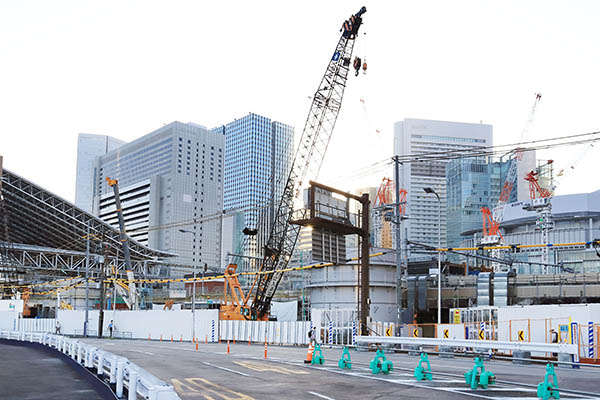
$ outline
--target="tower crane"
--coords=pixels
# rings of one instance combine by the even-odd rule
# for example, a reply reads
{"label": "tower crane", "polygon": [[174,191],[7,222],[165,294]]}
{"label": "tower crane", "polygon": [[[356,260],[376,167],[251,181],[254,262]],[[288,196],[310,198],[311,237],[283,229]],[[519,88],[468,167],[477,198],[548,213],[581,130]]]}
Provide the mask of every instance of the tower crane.
{"label": "tower crane", "polygon": [[[258,274],[247,295],[241,298],[243,304],[236,308],[243,313],[243,318],[265,320],[268,316],[271,302],[283,274],[281,270],[286,267],[291,257],[299,234],[300,226],[291,224],[295,201],[300,195],[303,185],[317,178],[340,111],[349,71],[352,66],[352,53],[366,7],[363,7],[342,24],[340,37],[317,90],[312,98],[312,102],[299,144],[275,215]],[[254,285],[256,285],[256,291],[251,306],[247,307]],[[239,319],[239,315],[229,315],[226,319]]]}

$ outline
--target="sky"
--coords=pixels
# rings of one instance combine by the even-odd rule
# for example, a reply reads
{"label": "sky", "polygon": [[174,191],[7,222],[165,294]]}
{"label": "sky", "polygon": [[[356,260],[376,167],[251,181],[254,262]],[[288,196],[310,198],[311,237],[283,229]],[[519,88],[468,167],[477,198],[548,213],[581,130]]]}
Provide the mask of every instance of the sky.
{"label": "sky", "polygon": [[[103,134],[130,141],[173,121],[194,122],[212,128],[253,112],[296,127],[297,137],[301,134],[311,101],[339,38],[341,23],[365,4],[367,11],[354,52],[368,62],[367,74],[349,78],[343,105],[318,181],[348,190],[361,186],[378,185],[384,175],[391,176],[391,170],[381,170],[370,176],[350,179],[357,171],[393,155],[393,122],[414,118],[492,124],[495,144],[517,143],[537,92],[543,96],[525,141],[600,130],[597,96],[600,91],[600,23],[600,2],[572,0],[462,1],[230,1],[61,1],[0,0],[0,151],[6,168],[73,202],[75,191],[77,135],[83,133]],[[600,142],[593,148],[578,146],[548,150],[538,154],[538,158],[555,160],[556,169],[577,165],[558,183],[557,194],[589,192],[600,188],[597,166]]]}

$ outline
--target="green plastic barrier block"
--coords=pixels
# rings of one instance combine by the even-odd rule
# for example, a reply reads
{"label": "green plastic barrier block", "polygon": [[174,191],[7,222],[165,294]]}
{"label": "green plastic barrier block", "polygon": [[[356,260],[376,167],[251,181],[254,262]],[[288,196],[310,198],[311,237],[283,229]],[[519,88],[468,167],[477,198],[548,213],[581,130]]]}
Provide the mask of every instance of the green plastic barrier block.
{"label": "green plastic barrier block", "polygon": [[324,363],[324,357],[323,357],[321,348],[319,344],[316,344],[313,353],[313,355],[311,364],[318,364],[323,365]]}
{"label": "green plastic barrier block", "polygon": [[346,368],[351,369],[352,365],[350,356],[349,351],[347,347],[344,347],[344,348],[341,359],[339,360],[338,365],[341,369],[345,369]]}
{"label": "green plastic barrier block", "polygon": [[[424,380],[432,380],[432,375],[431,370],[430,363],[428,359],[428,355],[425,353],[421,353],[420,360],[416,368],[414,373],[414,377],[419,381]],[[423,365],[423,363],[426,363],[426,369]]]}
{"label": "green plastic barrier block", "polygon": [[382,371],[384,374],[389,374],[393,369],[393,364],[391,361],[387,360],[384,354],[383,350],[379,349],[376,353],[375,357],[370,363],[370,367],[373,374],[377,374]]}
{"label": "green plastic barrier block", "polygon": [[[544,400],[548,400],[551,398],[560,399],[557,377],[554,368],[554,364],[548,363],[546,367],[546,372],[545,376],[544,381],[538,384],[537,392],[537,396]],[[550,378],[553,378],[551,382]]]}
{"label": "green plastic barrier block", "polygon": [[481,386],[483,389],[487,389],[488,385],[495,383],[495,377],[493,373],[486,371],[483,362],[483,360],[478,357],[475,358],[475,362],[474,366],[472,370],[468,371],[464,374],[466,382],[472,389],[476,389]]}

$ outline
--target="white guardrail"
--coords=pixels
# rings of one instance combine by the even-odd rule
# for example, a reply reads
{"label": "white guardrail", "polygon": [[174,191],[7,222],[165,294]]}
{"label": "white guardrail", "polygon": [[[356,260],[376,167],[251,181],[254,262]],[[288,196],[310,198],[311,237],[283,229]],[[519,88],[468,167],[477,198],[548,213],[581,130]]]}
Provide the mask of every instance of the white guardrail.
{"label": "white guardrail", "polygon": [[34,342],[54,348],[70,357],[83,366],[89,369],[95,369],[100,379],[107,377],[111,383],[116,387],[115,391],[118,398],[123,398],[123,388],[126,387],[128,391],[128,400],[136,400],[140,397],[149,400],[180,400],[173,387],[167,384],[131,362],[126,358],[116,355],[75,339],[55,334],[39,332],[6,331],[0,330],[0,339],[4,339]]}
{"label": "white guardrail", "polygon": [[356,343],[405,344],[403,345],[425,346],[458,347],[520,351],[548,353],[556,353],[577,354],[577,344],[555,343],[517,342],[507,341],[476,340],[458,339],[424,338],[379,336],[356,336]]}

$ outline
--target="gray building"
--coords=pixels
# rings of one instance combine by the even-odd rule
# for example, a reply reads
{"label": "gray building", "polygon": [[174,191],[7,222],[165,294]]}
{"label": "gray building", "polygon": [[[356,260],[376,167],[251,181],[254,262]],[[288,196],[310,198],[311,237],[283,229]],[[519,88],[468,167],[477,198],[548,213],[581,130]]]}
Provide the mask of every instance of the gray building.
{"label": "gray building", "polygon": [[[287,181],[292,163],[294,129],[290,126],[253,113],[212,130],[225,138],[224,193],[224,207],[227,214],[242,214],[240,216],[232,218],[224,231],[224,242],[230,246],[232,253],[261,258],[270,233],[270,227]],[[245,269],[254,269],[252,258],[235,260]],[[258,229],[258,235],[245,237],[242,233],[243,228]]]}
{"label": "gray building", "polygon": [[112,189],[107,185],[106,178],[118,179],[126,228],[132,238],[151,247],[179,255],[171,261],[177,263],[214,268],[221,267],[219,261],[220,247],[225,139],[223,135],[210,131],[200,125],[174,122],[159,129],[96,159],[94,182],[94,211],[96,215],[114,225],[118,224]]}
{"label": "gray building", "polygon": [[[396,155],[403,156],[429,156],[437,154],[436,160],[416,162],[413,157],[411,162],[407,162],[400,166],[400,184],[407,192],[407,215],[409,219],[405,222],[408,233],[408,239],[417,242],[437,246],[438,242],[438,230],[441,224],[441,245],[446,245],[446,166],[448,153],[455,153],[479,147],[487,147],[492,146],[492,125],[412,119],[405,120],[394,124],[394,150]],[[423,192],[426,187],[432,188],[439,195],[441,204],[441,221],[439,217],[440,206],[435,195]]]}
{"label": "gray building", "polygon": [[127,143],[118,139],[104,135],[84,134],[82,133],[78,135],[76,177],[75,200],[76,206],[87,212],[92,212],[94,191],[94,162],[97,157],[104,155]]}

